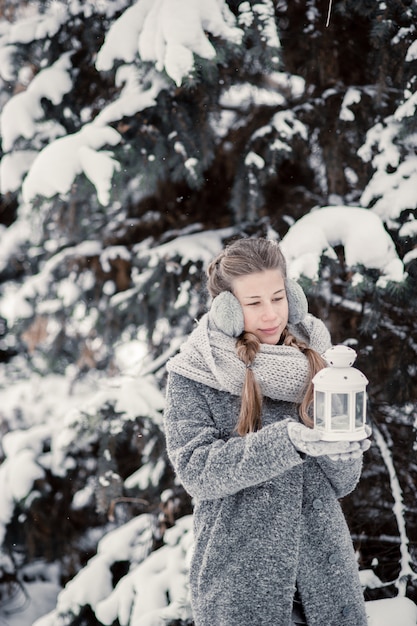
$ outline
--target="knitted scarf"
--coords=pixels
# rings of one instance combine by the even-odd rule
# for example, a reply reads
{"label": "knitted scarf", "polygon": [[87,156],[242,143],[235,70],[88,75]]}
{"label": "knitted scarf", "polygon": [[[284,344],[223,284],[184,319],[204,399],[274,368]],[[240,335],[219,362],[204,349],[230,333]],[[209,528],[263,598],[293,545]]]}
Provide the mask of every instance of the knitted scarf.
{"label": "knitted scarf", "polygon": [[[227,335],[215,327],[206,313],[181,348],[179,353],[168,361],[167,370],[177,373],[185,377],[218,390],[225,391],[237,396],[241,395],[245,375],[246,367],[236,354],[236,339]],[[309,379],[309,368],[306,356],[298,349],[290,346],[262,344],[255,358],[252,368],[264,395],[272,399],[299,403]],[[303,322],[289,327],[290,332],[307,343],[312,348],[321,354],[331,345],[329,333],[323,323],[311,315],[307,315]]]}

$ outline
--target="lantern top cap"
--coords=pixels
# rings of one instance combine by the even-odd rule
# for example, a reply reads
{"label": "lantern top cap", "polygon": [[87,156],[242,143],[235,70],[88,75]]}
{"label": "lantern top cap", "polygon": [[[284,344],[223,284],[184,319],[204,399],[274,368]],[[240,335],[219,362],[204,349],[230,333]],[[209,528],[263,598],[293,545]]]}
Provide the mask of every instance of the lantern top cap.
{"label": "lantern top cap", "polygon": [[341,344],[334,346],[330,348],[322,355],[325,360],[329,366],[336,367],[346,368],[352,366],[356,359],[357,354],[356,351],[349,347]]}

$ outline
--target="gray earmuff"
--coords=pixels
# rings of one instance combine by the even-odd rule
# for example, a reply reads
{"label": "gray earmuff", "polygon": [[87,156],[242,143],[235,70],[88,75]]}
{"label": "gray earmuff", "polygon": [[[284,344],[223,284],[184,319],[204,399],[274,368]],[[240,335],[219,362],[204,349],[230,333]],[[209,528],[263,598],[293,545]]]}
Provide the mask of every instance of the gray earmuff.
{"label": "gray earmuff", "polygon": [[291,324],[298,324],[305,318],[308,313],[308,304],[307,299],[303,290],[299,284],[295,280],[286,278],[285,281],[286,292],[288,303],[289,315],[288,322]]}
{"label": "gray earmuff", "polygon": [[[244,330],[244,318],[243,311],[239,302],[235,296],[229,290],[221,293],[213,299],[210,311],[210,318],[217,328],[229,336],[234,337],[240,336]],[[305,318],[308,312],[308,304],[307,299],[300,285],[295,281],[291,279],[286,279],[285,283],[289,312],[289,316],[288,320],[290,324],[297,324]]]}
{"label": "gray earmuff", "polygon": [[224,291],[214,298],[210,310],[210,317],[216,327],[227,335],[233,337],[237,337],[241,335],[244,330],[244,317],[242,308],[236,297],[230,291]]}

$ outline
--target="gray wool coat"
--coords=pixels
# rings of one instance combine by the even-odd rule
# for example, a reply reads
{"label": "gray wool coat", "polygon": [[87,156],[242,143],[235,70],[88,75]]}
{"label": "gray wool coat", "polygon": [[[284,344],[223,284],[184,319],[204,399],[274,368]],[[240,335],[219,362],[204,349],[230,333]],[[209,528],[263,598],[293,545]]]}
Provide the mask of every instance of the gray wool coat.
{"label": "gray wool coat", "polygon": [[367,626],[365,606],[350,534],[338,500],[355,488],[361,474],[361,460],[333,461],[327,458],[300,457],[287,435],[287,420],[298,420],[296,408],[291,403],[264,398],[262,430],[240,437],[234,432],[239,408],[239,398],[171,372],[168,381],[166,409],[164,419],[169,457],[181,482],[194,499],[194,549],[190,573],[192,609],[196,626],[290,626],[294,593],[297,586],[309,626]]}

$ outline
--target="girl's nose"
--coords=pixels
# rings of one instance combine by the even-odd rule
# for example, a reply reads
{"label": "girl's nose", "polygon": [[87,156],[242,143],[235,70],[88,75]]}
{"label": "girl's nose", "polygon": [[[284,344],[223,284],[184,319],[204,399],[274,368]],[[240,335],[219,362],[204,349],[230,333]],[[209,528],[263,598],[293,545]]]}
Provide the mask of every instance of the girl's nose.
{"label": "girl's nose", "polygon": [[276,313],[272,304],[273,303],[268,303],[270,304],[265,304],[263,311],[263,317],[265,320],[270,319],[275,319],[276,317]]}

